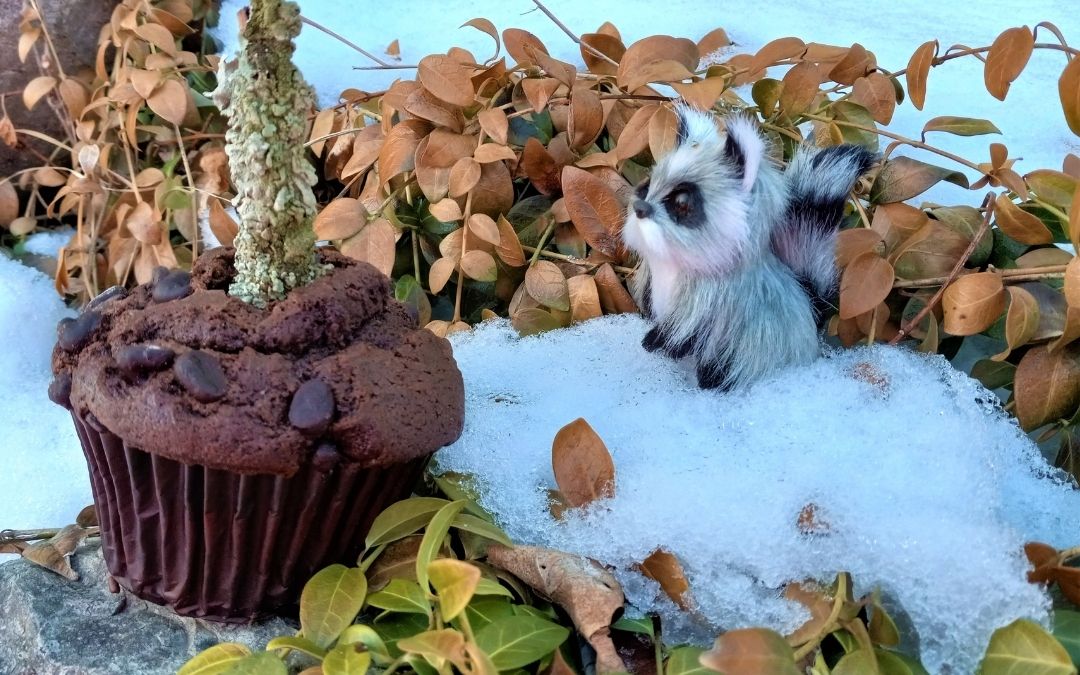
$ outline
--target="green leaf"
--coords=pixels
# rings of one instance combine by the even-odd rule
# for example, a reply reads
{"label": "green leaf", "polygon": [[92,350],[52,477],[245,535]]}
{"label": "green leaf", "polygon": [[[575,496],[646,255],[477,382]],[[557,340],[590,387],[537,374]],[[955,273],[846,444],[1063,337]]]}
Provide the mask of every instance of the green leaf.
{"label": "green leaf", "polygon": [[[868,129],[876,129],[877,125],[871,112],[863,106],[850,101],[836,101],[831,107],[834,119],[839,122],[846,122],[859,125]],[[839,125],[844,141],[862,146],[874,152],[878,150],[879,142],[877,133],[841,124]]]}
{"label": "green leaf", "polygon": [[976,362],[971,369],[971,377],[977,379],[988,389],[995,389],[1012,385],[1015,376],[1016,366],[1007,362],[996,362],[989,359],[983,359]]}
{"label": "green leaf", "polygon": [[448,471],[434,477],[435,484],[450,500],[455,501],[464,499],[470,501],[465,510],[469,511],[482,518],[491,519],[488,513],[478,505],[479,493],[474,483],[474,477],[470,474]]}
{"label": "green leaf", "polygon": [[402,538],[424,527],[441,508],[450,502],[443,499],[424,497],[416,497],[394,503],[377,516],[368,533],[365,544],[369,548]]}
{"label": "green leaf", "polygon": [[620,619],[611,625],[611,628],[626,632],[639,633],[647,635],[651,637],[655,637],[653,621],[650,616],[630,617],[624,614]]}
{"label": "green leaf", "polygon": [[474,593],[475,596],[503,596],[513,598],[513,593],[498,581],[482,577],[479,581],[476,589]]}
{"label": "green leaf", "polygon": [[399,578],[393,578],[382,590],[372,594],[367,599],[367,604],[377,608],[395,612],[430,615],[431,609],[427,595],[416,582]]}
{"label": "green leaf", "polygon": [[1025,675],[1077,675],[1077,670],[1064,647],[1039,625],[1027,619],[1018,619],[1012,623],[995,631],[992,635],[987,651],[978,671],[979,675],[1017,675],[1021,672]]}
{"label": "green leaf", "polygon": [[442,616],[446,620],[451,620],[460,614],[472,599],[481,577],[481,570],[474,565],[464,561],[444,558],[432,561],[428,566],[430,582],[437,596]]}
{"label": "green leaf", "polygon": [[1053,634],[1064,647],[1075,665],[1080,667],[1080,612],[1064,609],[1059,609],[1054,611],[1054,627]]}
{"label": "green leaf", "polygon": [[875,675],[881,672],[877,666],[873,655],[865,649],[858,649],[858,650],[845,654],[837,663],[832,670],[832,675]]}
{"label": "green leaf", "polygon": [[251,651],[246,645],[235,643],[222,643],[202,651],[184,664],[179,670],[177,675],[219,675],[225,672],[237,662],[250,655]]}
{"label": "green leaf", "polygon": [[272,653],[263,651],[250,655],[234,663],[230,669],[224,671],[224,675],[288,675],[288,670],[284,662]]}
{"label": "green leaf", "polygon": [[872,612],[869,623],[868,630],[869,635],[874,644],[888,647],[892,647],[898,645],[900,641],[899,632],[892,618],[880,604],[875,603],[872,608]]}
{"label": "green leaf", "polygon": [[357,649],[355,645],[347,644],[339,644],[325,656],[321,665],[323,675],[365,675],[371,663],[371,655],[366,651]]}
{"label": "green leaf", "polygon": [[496,668],[501,671],[522,667],[538,660],[549,654],[568,638],[569,630],[552,622],[532,616],[514,616],[490,624],[475,634],[477,645],[489,655]]}
{"label": "green leaf", "polygon": [[371,626],[360,624],[355,624],[348,627],[340,636],[337,645],[363,644],[378,665],[386,665],[391,659],[385,643],[376,631]]}
{"label": "green leaf", "polygon": [[904,654],[882,649],[876,649],[875,653],[877,657],[878,665],[880,672],[884,675],[928,675],[926,669],[916,660]]}
{"label": "green leaf", "polygon": [[402,654],[401,650],[397,648],[397,641],[424,631],[429,628],[429,617],[419,614],[403,614],[393,613],[377,617],[374,623],[374,627],[385,642],[386,647],[391,656],[396,658]]}
{"label": "green leaf", "polygon": [[451,526],[497,542],[509,547],[513,547],[513,543],[505,533],[498,527],[480,518],[465,513],[461,513],[454,517]]}
{"label": "green leaf", "polygon": [[699,647],[691,646],[684,646],[671,650],[665,668],[665,675],[701,675],[713,672],[700,664],[699,657],[705,650]]}
{"label": "green leaf", "polygon": [[428,565],[435,557],[449,531],[452,521],[459,514],[466,504],[466,500],[460,500],[453,502],[447,503],[432,517],[425,530],[416,559],[417,580],[421,589],[426,593],[428,588]]}
{"label": "green leaf", "polygon": [[299,651],[320,660],[326,656],[326,650],[320,647],[308,639],[296,636],[282,636],[271,639],[266,646],[266,651],[274,651],[279,649]]}
{"label": "green leaf", "polygon": [[931,131],[939,131],[961,136],[973,136],[989,134],[1001,134],[1000,130],[990,121],[985,119],[949,116],[940,116],[932,119],[927,122],[922,131],[923,135]]}
{"label": "green leaf", "polygon": [[514,616],[513,606],[509,602],[499,599],[476,599],[465,608],[465,614],[471,627],[474,632],[481,630],[488,625],[503,619]]}
{"label": "green leaf", "polygon": [[336,563],[316,573],[307,583],[302,592],[300,603],[300,622],[303,636],[323,648],[329,647],[345,628],[352,623],[363,605],[367,586],[366,578],[360,569],[347,567]]}

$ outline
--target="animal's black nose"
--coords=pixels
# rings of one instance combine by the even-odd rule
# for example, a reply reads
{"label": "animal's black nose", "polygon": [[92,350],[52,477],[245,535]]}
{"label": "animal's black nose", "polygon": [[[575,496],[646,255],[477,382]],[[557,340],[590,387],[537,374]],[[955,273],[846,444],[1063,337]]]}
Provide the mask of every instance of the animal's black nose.
{"label": "animal's black nose", "polygon": [[634,214],[641,219],[649,217],[653,212],[653,206],[648,202],[641,199],[636,199],[633,204]]}

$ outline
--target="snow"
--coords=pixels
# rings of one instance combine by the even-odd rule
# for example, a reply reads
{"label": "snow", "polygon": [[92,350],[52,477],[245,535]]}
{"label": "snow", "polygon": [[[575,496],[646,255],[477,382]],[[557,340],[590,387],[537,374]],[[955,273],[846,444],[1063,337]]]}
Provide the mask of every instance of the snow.
{"label": "snow", "polygon": [[43,230],[28,237],[24,246],[25,252],[43,256],[57,257],[61,248],[68,244],[75,232],[72,228],[60,228],[55,230]]}
{"label": "snow", "polygon": [[[1074,0],[990,0],[976,4],[931,0],[869,3],[863,0],[783,0],[754,4],[752,11],[735,1],[668,0],[659,12],[654,2],[548,0],[545,4],[576,34],[595,31],[602,22],[611,21],[620,29],[625,45],[648,35],[661,33],[697,39],[714,28],[723,26],[740,51],[755,51],[774,38],[789,36],[846,47],[856,41],[875,53],[879,64],[892,72],[904,68],[915,49],[926,40],[939,39],[942,53],[952,45],[986,46],[1005,28],[1051,21],[1072,41],[1080,39],[1080,16]],[[1021,174],[1040,168],[1060,169],[1066,152],[1080,153],[1080,140],[1068,130],[1057,95],[1057,80],[1066,62],[1063,53],[1037,50],[1003,103],[991,97],[983,88],[982,63],[973,57],[958,58],[930,71],[925,109],[919,112],[908,101],[899,107],[888,129],[917,140],[926,121],[938,115],[949,115],[993,119],[1004,135],[964,138],[932,132],[926,141],[977,162],[989,160],[989,142],[1005,142],[1018,161],[1015,167]],[[459,28],[464,22],[479,16],[491,19],[499,30],[515,26],[537,34],[556,58],[581,65],[577,46],[528,0],[452,0],[412,3],[406,12],[399,3],[367,3],[359,14],[353,6],[333,0],[300,0],[302,13],[389,62],[383,51],[394,38],[400,41],[402,64],[416,64],[421,57],[461,45],[482,61],[494,53],[492,38],[470,27]],[[414,70],[360,71],[352,68],[375,64],[326,34],[306,25],[298,41],[296,61],[316,89],[323,105],[333,104],[345,88],[380,91],[397,79],[414,79]],[[236,51],[236,13],[247,0],[224,0],[216,36],[224,42],[226,55]],[[978,203],[983,195],[942,183],[922,198],[943,203]],[[907,147],[900,153],[954,169],[962,169],[943,158]],[[1048,31],[1039,30],[1038,42],[1056,42]],[[973,181],[978,175],[963,169]]]}
{"label": "snow", "polygon": [[[505,320],[482,323],[474,332],[453,335],[454,354],[466,380],[466,422],[462,438],[436,455],[436,470],[474,475],[481,501],[514,540],[586,554],[616,568],[633,606],[662,613],[667,641],[709,643],[721,629],[761,625],[788,632],[806,618],[804,611],[782,599],[777,589],[786,582],[808,578],[830,581],[840,569],[853,573],[860,594],[878,585],[910,618],[930,672],[972,673],[994,629],[1022,616],[1047,622],[1048,597],[1026,579],[1022,543],[1036,539],[1062,548],[1080,542],[1080,494],[1049,464],[988,391],[942,359],[884,346],[843,351],[739,393],[723,394],[696,389],[690,366],[644,352],[639,343],[648,325],[642,318],[610,316],[540,336],[518,338]],[[549,514],[547,490],[554,487],[550,445],[559,428],[583,416],[606,443],[616,466],[615,496],[558,523]],[[699,616],[683,614],[650,582],[631,570],[659,546],[677,556],[685,568]],[[796,527],[800,511],[811,502],[830,529],[825,535],[805,535]],[[881,388],[851,375],[860,362],[887,381]]]}
{"label": "snow", "polygon": [[[81,509],[92,502],[87,468],[68,412],[48,399],[47,391],[51,378],[50,367],[51,351],[56,339],[56,326],[60,319],[74,315],[57,294],[49,277],[0,253],[0,340],[6,347],[0,351],[0,426],[3,432],[0,448],[0,529],[26,529],[61,526],[72,522]],[[55,254],[71,234],[35,234],[28,242],[26,250],[44,255]]]}

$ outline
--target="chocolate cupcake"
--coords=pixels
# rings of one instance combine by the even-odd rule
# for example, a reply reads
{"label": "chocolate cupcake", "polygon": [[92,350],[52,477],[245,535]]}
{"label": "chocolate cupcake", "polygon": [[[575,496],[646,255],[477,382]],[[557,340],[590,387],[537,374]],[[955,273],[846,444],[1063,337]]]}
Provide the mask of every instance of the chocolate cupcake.
{"label": "chocolate cupcake", "polygon": [[371,266],[325,250],[319,256],[333,270],[263,310],[226,294],[234,273],[231,249],[213,249],[199,258],[192,272],[159,270],[152,281],[125,293],[117,288],[99,296],[77,317],[59,325],[50,398],[70,409],[89,465],[109,572],[121,585],[141,597],[171,607],[181,614],[228,621],[246,621],[295,602],[305,581],[320,568],[335,562],[355,563],[372,520],[385,506],[409,495],[431,453],[459,436],[463,422],[463,382],[446,341],[416,327],[403,306],[391,298],[388,280]]}

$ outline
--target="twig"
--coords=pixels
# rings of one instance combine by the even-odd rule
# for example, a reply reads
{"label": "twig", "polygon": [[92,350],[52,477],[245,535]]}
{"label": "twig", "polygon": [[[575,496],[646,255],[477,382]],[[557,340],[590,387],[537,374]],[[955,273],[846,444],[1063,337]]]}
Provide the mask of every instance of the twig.
{"label": "twig", "polygon": [[594,55],[606,61],[610,64],[618,67],[619,63],[610,58],[609,56],[587,44],[582,42],[580,38],[561,21],[539,0],[533,0],[534,4],[565,33],[577,44]]}
{"label": "twig", "polygon": [[301,16],[301,20],[305,23],[327,34],[345,44],[383,67],[392,67],[392,65],[380,59],[366,50],[352,42],[330,29],[306,17]]}
{"label": "twig", "polygon": [[966,262],[973,253],[982,237],[989,229],[994,209],[994,196],[992,191],[985,196],[982,207],[986,210],[982,222],[967,248],[960,257],[936,293],[914,317],[900,328],[899,332],[887,343],[891,345],[897,344],[902,339],[928,315],[940,300],[948,286],[959,274]]}
{"label": "twig", "polygon": [[[523,252],[531,253],[535,253],[539,250],[539,255],[543,257],[564,261],[590,268],[591,270],[601,266],[593,262],[572,256],[545,250],[541,250],[535,247],[522,245]],[[618,273],[626,275],[630,275],[634,272],[633,268],[615,265],[612,265],[612,269]]]}
{"label": "twig", "polygon": [[[936,67],[947,61],[969,55],[977,55],[990,51],[990,46],[985,47],[965,49],[949,53],[936,58],[932,62],[932,67]],[[1080,56],[1080,50],[1068,46],[1051,43],[1036,43],[1033,48],[1040,49],[1047,49],[1065,52],[1067,55]],[[907,67],[893,73],[893,76],[898,77],[907,73]]]}
{"label": "twig", "polygon": [[[1005,283],[1015,283],[1038,280],[1063,278],[1066,271],[1067,265],[1059,265],[1033,268],[1018,268],[997,270]],[[950,277],[934,277],[914,280],[901,280],[894,283],[893,288],[898,289],[927,288],[940,286],[948,281]]]}
{"label": "twig", "polygon": [[810,113],[802,113],[801,116],[809,119],[824,122],[829,122],[891,138],[902,143],[943,156],[983,175],[988,176],[991,175],[976,164],[959,156],[940,149],[917,140],[908,138],[879,128],[874,128],[859,124],[830,118]]}
{"label": "twig", "polygon": [[370,66],[353,66],[353,70],[368,71],[397,70],[410,70],[420,67],[416,64],[384,64],[386,65]]}

